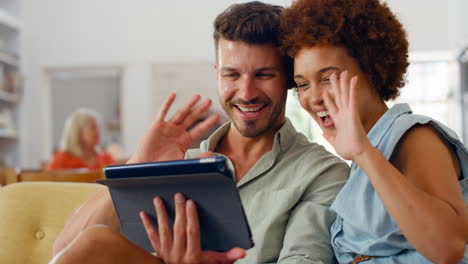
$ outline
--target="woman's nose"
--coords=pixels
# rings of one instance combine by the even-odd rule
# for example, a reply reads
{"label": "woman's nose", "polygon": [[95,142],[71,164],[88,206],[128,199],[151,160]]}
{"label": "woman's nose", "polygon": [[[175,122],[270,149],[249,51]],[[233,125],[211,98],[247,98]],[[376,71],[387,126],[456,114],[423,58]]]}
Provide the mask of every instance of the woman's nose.
{"label": "woman's nose", "polygon": [[310,98],[309,99],[312,104],[317,105],[322,104],[323,102],[323,89],[321,88],[317,85],[317,86],[311,88]]}

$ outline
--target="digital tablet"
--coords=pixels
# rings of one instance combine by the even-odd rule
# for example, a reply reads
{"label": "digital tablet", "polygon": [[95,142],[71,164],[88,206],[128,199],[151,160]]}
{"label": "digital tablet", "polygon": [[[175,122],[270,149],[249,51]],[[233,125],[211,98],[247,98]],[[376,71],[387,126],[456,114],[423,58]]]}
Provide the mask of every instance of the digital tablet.
{"label": "digital tablet", "polygon": [[231,178],[233,177],[231,171],[227,166],[226,159],[222,156],[214,156],[197,159],[178,160],[163,162],[143,163],[135,164],[119,165],[109,166],[103,169],[107,179],[124,178],[135,177],[160,176],[188,174],[212,173],[217,172]]}
{"label": "digital tablet", "polygon": [[196,202],[199,218],[202,250],[226,251],[234,247],[240,247],[246,249],[250,248],[254,245],[250,229],[234,179],[225,158],[221,156],[206,157],[208,158],[114,166],[110,166],[103,169],[107,179],[96,182],[108,186],[124,235],[133,242],[151,252],[154,252],[139,215],[139,211],[145,211],[150,217],[153,223],[157,227],[156,214],[152,199],[157,196],[163,199],[166,207],[171,225],[174,223],[174,214],[175,210],[173,198],[176,192],[182,192],[187,199],[192,199]]}

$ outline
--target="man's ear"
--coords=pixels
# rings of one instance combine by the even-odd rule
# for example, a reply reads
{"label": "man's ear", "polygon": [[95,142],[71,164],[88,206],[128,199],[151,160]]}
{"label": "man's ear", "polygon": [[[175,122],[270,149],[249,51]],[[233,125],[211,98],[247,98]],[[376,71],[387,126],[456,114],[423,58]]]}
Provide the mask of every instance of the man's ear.
{"label": "man's ear", "polygon": [[216,74],[216,78],[218,81],[218,66],[216,62],[213,66],[214,66],[214,69]]}

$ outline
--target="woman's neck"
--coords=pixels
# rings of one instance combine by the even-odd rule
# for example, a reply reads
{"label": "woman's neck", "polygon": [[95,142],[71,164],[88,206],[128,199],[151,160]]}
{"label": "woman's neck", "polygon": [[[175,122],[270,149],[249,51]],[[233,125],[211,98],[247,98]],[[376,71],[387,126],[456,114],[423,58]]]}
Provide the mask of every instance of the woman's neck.
{"label": "woman's neck", "polygon": [[97,154],[96,150],[94,146],[90,147],[83,147],[82,150],[82,156],[85,157],[93,157],[97,155]]}
{"label": "woman's neck", "polygon": [[379,100],[371,107],[366,108],[366,112],[365,116],[361,117],[362,123],[367,135],[372,128],[384,114],[389,109],[385,102],[381,100]]}

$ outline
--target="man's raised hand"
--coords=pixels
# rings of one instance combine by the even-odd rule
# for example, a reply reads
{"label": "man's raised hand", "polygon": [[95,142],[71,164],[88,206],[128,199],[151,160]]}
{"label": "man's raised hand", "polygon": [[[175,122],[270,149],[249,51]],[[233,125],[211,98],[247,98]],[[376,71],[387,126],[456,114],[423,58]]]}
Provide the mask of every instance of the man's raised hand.
{"label": "man's raised hand", "polygon": [[200,123],[195,124],[208,110],[212,104],[209,98],[196,106],[197,102],[201,99],[200,95],[196,95],[191,98],[184,107],[180,109],[167,121],[165,120],[168,112],[176,97],[176,93],[171,93],[164,103],[155,119],[141,140],[136,151],[127,163],[136,163],[183,159],[186,151],[193,142],[205,133],[219,121],[219,115],[215,114],[211,115]]}

